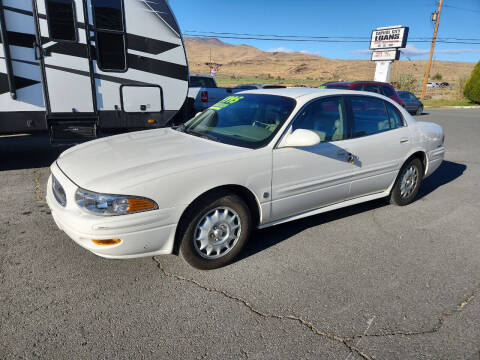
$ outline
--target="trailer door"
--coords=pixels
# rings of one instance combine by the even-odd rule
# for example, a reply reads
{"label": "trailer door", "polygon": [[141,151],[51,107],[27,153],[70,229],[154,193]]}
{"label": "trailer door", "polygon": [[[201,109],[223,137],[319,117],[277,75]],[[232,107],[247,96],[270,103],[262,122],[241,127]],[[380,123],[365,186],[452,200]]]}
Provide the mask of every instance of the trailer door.
{"label": "trailer door", "polygon": [[85,27],[88,21],[83,0],[33,0],[36,5],[37,40],[35,52],[42,65],[44,76],[44,88],[47,105],[47,116],[57,116],[61,114],[65,117],[70,115],[77,119],[83,115],[96,113],[93,94],[93,83],[91,67],[90,50],[87,46],[87,33]]}

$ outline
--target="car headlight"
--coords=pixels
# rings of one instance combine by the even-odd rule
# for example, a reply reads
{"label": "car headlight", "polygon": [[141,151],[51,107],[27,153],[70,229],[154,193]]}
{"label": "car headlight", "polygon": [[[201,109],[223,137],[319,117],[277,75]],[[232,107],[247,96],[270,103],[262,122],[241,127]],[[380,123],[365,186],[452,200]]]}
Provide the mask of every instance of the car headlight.
{"label": "car headlight", "polygon": [[78,188],[75,194],[75,200],[78,206],[86,211],[95,215],[106,216],[114,216],[123,215],[141,212],[158,209],[158,205],[154,201],[141,197],[119,195],[99,194]]}

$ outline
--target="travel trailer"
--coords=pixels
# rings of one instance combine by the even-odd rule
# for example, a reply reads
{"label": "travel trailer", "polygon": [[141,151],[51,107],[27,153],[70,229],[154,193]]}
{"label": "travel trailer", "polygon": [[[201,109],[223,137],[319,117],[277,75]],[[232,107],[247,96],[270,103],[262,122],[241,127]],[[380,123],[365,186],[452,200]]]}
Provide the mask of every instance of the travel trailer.
{"label": "travel trailer", "polygon": [[188,67],[182,35],[177,22],[166,0],[0,0],[0,25],[2,45],[0,52],[0,134],[29,133],[39,130],[48,130],[53,143],[77,142],[97,137],[99,130],[110,129],[136,129],[162,127],[169,124],[185,103],[188,90]]}

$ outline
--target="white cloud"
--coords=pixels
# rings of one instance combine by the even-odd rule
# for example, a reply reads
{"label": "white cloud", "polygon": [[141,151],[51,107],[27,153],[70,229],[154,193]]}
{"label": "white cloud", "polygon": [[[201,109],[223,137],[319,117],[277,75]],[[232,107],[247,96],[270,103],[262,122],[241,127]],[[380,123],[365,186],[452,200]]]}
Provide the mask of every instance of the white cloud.
{"label": "white cloud", "polygon": [[268,52],[281,52],[288,53],[296,51],[294,50],[289,48],[283,47],[277,47],[279,48],[274,48],[266,50]]}
{"label": "white cloud", "polygon": [[277,52],[288,53],[297,52],[305,54],[320,56],[320,53],[307,50],[300,50],[300,51],[285,47],[277,47],[279,48],[274,48],[266,50],[268,52]]}

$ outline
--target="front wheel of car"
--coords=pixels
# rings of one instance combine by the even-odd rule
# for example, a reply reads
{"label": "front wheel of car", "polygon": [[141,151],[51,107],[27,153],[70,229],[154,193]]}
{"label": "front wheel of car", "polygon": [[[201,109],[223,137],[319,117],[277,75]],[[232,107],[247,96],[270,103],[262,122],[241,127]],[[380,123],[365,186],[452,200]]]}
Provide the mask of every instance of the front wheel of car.
{"label": "front wheel of car", "polygon": [[400,206],[404,206],[410,204],[415,198],[418,193],[423,176],[423,165],[420,159],[416,158],[413,158],[406,163],[401,169],[390,195],[390,203]]}
{"label": "front wheel of car", "polygon": [[188,210],[180,226],[180,254],[190,265],[198,269],[206,270],[219,268],[231,263],[244,247],[251,233],[252,221],[249,209],[245,202],[238,196],[234,194],[211,194],[195,204]]}
{"label": "front wheel of car", "polygon": [[416,114],[417,115],[421,115],[423,114],[423,110],[424,110],[423,106],[420,105],[417,109]]}

